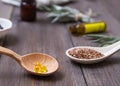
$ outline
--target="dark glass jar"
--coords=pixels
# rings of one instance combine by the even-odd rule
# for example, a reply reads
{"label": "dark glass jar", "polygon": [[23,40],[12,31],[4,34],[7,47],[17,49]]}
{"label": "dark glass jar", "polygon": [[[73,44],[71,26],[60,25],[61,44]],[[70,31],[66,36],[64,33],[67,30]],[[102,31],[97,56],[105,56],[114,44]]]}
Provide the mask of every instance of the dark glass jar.
{"label": "dark glass jar", "polygon": [[21,1],[20,12],[21,20],[26,21],[31,21],[29,22],[34,21],[36,20],[36,1],[34,0],[23,0]]}

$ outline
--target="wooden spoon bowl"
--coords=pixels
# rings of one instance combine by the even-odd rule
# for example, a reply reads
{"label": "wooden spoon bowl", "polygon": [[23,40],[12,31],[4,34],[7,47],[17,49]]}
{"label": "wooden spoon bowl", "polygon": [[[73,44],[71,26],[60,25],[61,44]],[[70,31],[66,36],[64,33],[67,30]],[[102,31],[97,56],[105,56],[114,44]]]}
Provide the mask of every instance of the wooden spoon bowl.
{"label": "wooden spoon bowl", "polygon": [[[55,60],[57,59],[55,59],[51,56],[46,54],[40,53],[32,53],[30,54],[29,54],[22,56],[21,63],[22,67],[23,67],[28,71],[33,74],[44,76],[49,75],[55,72],[58,68],[58,62]],[[35,65],[38,61],[39,62],[43,65],[46,66],[47,70],[47,72],[45,73],[36,73],[34,70]]]}

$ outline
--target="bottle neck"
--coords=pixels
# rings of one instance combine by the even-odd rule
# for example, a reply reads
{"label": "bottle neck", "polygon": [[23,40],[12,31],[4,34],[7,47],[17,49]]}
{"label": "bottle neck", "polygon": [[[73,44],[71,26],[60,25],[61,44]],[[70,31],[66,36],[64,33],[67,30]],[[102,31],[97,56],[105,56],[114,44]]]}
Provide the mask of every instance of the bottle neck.
{"label": "bottle neck", "polygon": [[22,0],[22,2],[31,3],[33,3],[37,0]]}

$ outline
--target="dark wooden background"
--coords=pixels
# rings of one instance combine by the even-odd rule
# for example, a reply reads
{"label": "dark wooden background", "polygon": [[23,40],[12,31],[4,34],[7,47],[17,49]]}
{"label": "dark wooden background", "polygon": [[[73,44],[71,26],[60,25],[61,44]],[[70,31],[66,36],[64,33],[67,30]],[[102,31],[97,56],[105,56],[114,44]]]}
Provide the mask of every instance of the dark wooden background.
{"label": "dark wooden background", "polygon": [[[0,2],[0,17],[3,17],[8,18],[12,20],[13,24],[12,30],[10,32],[6,37],[0,39],[0,45],[8,48],[16,52],[21,55],[22,55],[33,52],[41,52],[49,54],[55,57],[58,61],[60,66],[58,71],[54,74],[50,76],[45,77],[41,77],[28,74],[25,70],[20,67],[19,64],[9,57],[7,56],[1,55],[0,60],[0,86],[120,86],[120,52],[118,52],[106,60],[97,64],[89,65],[85,65],[76,63],[72,61],[65,55],[65,51],[69,48],[75,46],[84,46],[82,45],[91,46],[96,46],[96,44],[94,44],[89,40],[82,36],[83,37],[76,37],[70,34],[68,30],[71,23],[64,23],[66,24],[56,23],[52,24],[49,20],[46,19],[45,14],[46,13],[41,12],[37,12],[37,21],[32,23],[26,22],[24,22],[20,20],[20,16],[19,7],[15,7],[10,5],[2,4],[4,3]],[[107,31],[103,34],[114,36],[120,36],[120,0],[78,0],[78,2],[76,3],[71,3],[66,6],[68,6],[76,8],[82,11],[85,11],[89,9],[87,8],[92,8],[93,10],[94,11],[100,14],[99,18],[100,20],[104,20],[107,24]]]}

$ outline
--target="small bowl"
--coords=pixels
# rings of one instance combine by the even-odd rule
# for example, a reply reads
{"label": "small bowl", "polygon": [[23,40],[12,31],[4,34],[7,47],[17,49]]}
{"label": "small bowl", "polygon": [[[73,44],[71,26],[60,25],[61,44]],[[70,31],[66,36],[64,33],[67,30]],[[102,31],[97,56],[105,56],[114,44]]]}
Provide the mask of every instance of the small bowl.
{"label": "small bowl", "polygon": [[0,24],[2,28],[3,26],[3,29],[0,29],[0,37],[2,37],[6,35],[6,33],[7,35],[10,30],[12,26],[12,22],[8,19],[2,18],[0,18]]}

